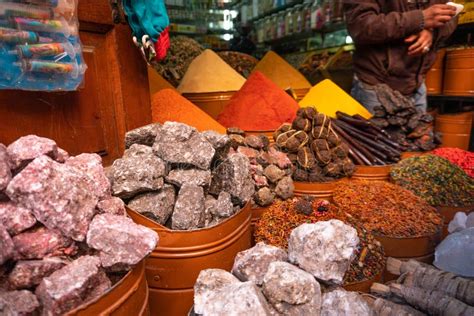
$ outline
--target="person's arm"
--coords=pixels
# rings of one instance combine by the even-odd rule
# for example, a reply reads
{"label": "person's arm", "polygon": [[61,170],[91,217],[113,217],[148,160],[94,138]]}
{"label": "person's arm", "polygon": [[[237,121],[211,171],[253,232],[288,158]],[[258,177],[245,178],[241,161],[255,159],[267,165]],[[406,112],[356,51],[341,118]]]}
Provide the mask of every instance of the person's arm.
{"label": "person's arm", "polygon": [[384,43],[405,38],[415,33],[422,31],[424,27],[424,18],[422,10],[414,10],[406,12],[391,12],[387,14],[382,13],[380,6],[377,1],[373,0],[361,1],[354,1],[344,0],[344,7],[347,26],[349,33],[356,44],[373,44]]}
{"label": "person's arm", "polygon": [[453,19],[440,28],[434,29],[433,38],[433,42],[435,47],[437,47],[444,41],[449,38],[456,28],[458,23],[458,18],[453,18]]}

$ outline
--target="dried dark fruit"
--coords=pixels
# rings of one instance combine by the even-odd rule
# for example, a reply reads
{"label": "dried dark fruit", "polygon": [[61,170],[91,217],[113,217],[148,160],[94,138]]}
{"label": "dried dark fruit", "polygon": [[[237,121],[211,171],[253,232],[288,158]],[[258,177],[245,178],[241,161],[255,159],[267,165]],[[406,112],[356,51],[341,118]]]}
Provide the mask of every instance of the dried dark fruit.
{"label": "dried dark fruit", "polygon": [[347,148],[342,145],[341,145],[332,149],[332,153],[337,157],[340,159],[343,159],[347,157],[348,152]]}
{"label": "dried dark fruit", "polygon": [[240,146],[244,146],[245,140],[246,139],[242,136],[237,134],[232,134],[230,135],[229,135],[231,147],[235,149],[236,149]]}
{"label": "dried dark fruit", "polygon": [[342,163],[330,163],[324,168],[323,173],[326,175],[331,177],[335,177],[339,176],[342,172]]}
{"label": "dried dark fruit", "polygon": [[330,147],[335,147],[341,144],[341,140],[337,134],[332,130],[331,131],[330,129],[329,134],[327,138],[327,141]]}
{"label": "dried dark fruit", "polygon": [[263,149],[267,151],[268,151],[270,145],[270,141],[268,137],[264,135],[261,135],[259,136],[263,144]]}
{"label": "dried dark fruit", "polygon": [[297,159],[300,166],[305,169],[309,169],[313,168],[316,164],[316,160],[313,153],[310,148],[306,147],[302,147],[298,152]]}
{"label": "dried dark fruit", "polygon": [[314,117],[313,122],[313,126],[325,126],[327,127],[329,125],[330,119],[328,116],[322,113],[319,113]]}
{"label": "dried dark fruit", "polygon": [[353,162],[348,158],[346,158],[342,163],[342,169],[343,173],[347,176],[351,176],[355,171],[355,166]]}
{"label": "dried dark fruit", "polygon": [[320,164],[325,165],[326,165],[331,162],[331,152],[329,151],[317,151],[316,153],[315,151],[316,157],[317,159]]}
{"label": "dried dark fruit", "polygon": [[329,134],[329,130],[327,127],[319,126],[318,127],[314,127],[312,131],[312,135],[314,139],[327,139],[327,138]]}
{"label": "dried dark fruit", "polygon": [[311,147],[311,148],[314,152],[319,151],[329,151],[330,149],[328,142],[324,139],[316,139],[312,142]]}
{"label": "dried dark fruit", "polygon": [[280,134],[287,132],[292,129],[290,123],[283,123],[273,134],[273,138],[276,140]]}
{"label": "dried dark fruit", "polygon": [[293,121],[292,128],[296,130],[308,132],[311,131],[312,127],[311,121],[308,119],[300,117],[298,117]]}
{"label": "dried dark fruit", "polygon": [[296,169],[294,173],[293,174],[293,179],[296,181],[303,182],[307,182],[308,180],[308,172],[302,169]]}
{"label": "dried dark fruit", "polygon": [[303,117],[312,121],[317,115],[318,114],[314,107],[306,107],[302,109],[303,111],[302,117]]}
{"label": "dried dark fruit", "polygon": [[235,127],[231,127],[227,129],[227,134],[230,135],[234,134],[244,136],[245,134],[245,133],[242,129]]}
{"label": "dried dark fruit", "polygon": [[276,145],[281,148],[285,150],[286,146],[288,139],[297,131],[293,130],[289,130],[278,135],[278,136],[275,140]]}
{"label": "dried dark fruit", "polygon": [[298,150],[307,144],[309,139],[308,134],[303,131],[297,131],[286,141],[285,146],[286,150],[290,152],[298,152]]}
{"label": "dried dark fruit", "polygon": [[313,211],[313,202],[315,198],[310,196],[304,196],[303,198],[299,199],[298,200],[295,205],[295,208],[297,212],[307,215],[311,215]]}

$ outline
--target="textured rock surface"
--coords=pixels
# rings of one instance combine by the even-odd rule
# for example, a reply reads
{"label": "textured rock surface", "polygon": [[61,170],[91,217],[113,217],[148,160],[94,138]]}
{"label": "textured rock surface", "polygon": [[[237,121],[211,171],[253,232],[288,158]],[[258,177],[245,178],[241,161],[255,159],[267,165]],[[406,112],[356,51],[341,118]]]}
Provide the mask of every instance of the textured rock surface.
{"label": "textured rock surface", "polygon": [[213,222],[214,216],[217,212],[217,199],[210,195],[207,195],[205,199],[204,221],[204,227],[209,227]]}
{"label": "textured rock surface", "polygon": [[249,147],[241,146],[240,145],[237,149],[237,153],[239,153],[247,157],[251,163],[256,163],[256,159],[258,156],[259,152],[256,150]]}
{"label": "textured rock surface", "polygon": [[87,302],[98,298],[102,296],[107,290],[111,288],[112,284],[112,283],[107,274],[102,271],[103,272],[99,273],[97,280],[96,278],[96,283],[97,285],[89,292],[83,302]]}
{"label": "textured rock surface", "polygon": [[227,218],[233,215],[234,214],[234,210],[233,205],[231,199],[231,195],[228,193],[223,191],[219,194],[214,215],[221,218]]}
{"label": "textured rock surface", "polygon": [[264,170],[264,176],[266,176],[269,181],[273,183],[276,183],[280,180],[285,176],[285,172],[276,166],[274,165],[268,165]]}
{"label": "textured rock surface", "polygon": [[214,131],[206,131],[202,133],[202,134],[208,142],[212,145],[216,152],[214,158],[215,159],[219,160],[223,160],[228,153],[230,148],[231,148],[231,143],[229,136],[222,134],[220,134]]}
{"label": "textured rock surface", "polygon": [[46,258],[42,260],[34,260],[18,261],[15,266],[11,273],[9,274],[8,279],[10,286],[14,289],[26,289],[31,288],[37,285],[41,282],[43,278],[49,276],[55,271],[60,269],[66,265],[66,261],[56,257],[51,258]]}
{"label": "textured rock surface", "polygon": [[253,175],[253,178],[255,182],[255,185],[257,188],[268,187],[269,185],[268,181],[266,177],[262,175],[255,175],[257,174]]}
{"label": "textured rock surface", "polygon": [[114,195],[123,198],[130,198],[135,196],[140,193],[159,190],[163,187],[164,183],[163,177],[166,175],[166,165],[164,161],[157,157],[152,153],[134,154],[129,152],[129,156],[125,156],[122,158],[114,161],[113,166],[113,181],[112,190]]}
{"label": "textured rock surface", "polygon": [[133,144],[139,144],[143,145],[152,146],[157,136],[161,129],[161,124],[153,123],[130,131],[125,134],[125,146],[128,150]]}
{"label": "textured rock surface", "polygon": [[35,314],[40,306],[40,305],[35,295],[29,291],[25,290],[17,291],[0,292],[0,315],[11,316],[36,315]]}
{"label": "textured rock surface", "polygon": [[6,229],[3,225],[0,224],[0,265],[1,265],[8,260],[13,257],[14,253],[14,245],[12,240]]}
{"label": "textured rock surface", "polygon": [[58,147],[57,154],[55,158],[56,161],[60,163],[65,163],[67,159],[71,158],[70,157],[69,153],[65,150],[63,149]]}
{"label": "textured rock surface", "polygon": [[94,217],[90,225],[87,235],[87,244],[100,252],[100,260],[103,267],[113,271],[121,271],[126,270],[135,265],[150,253],[156,246],[158,242],[158,235],[151,229],[136,224],[129,218],[122,216],[107,214],[101,214]]}
{"label": "textured rock surface", "polygon": [[336,316],[343,315],[366,316],[370,316],[374,314],[371,309],[367,303],[360,295],[355,292],[349,292],[342,289],[337,289],[332,291],[324,293],[322,299],[322,303],[321,316]]}
{"label": "textured rock surface", "polygon": [[43,307],[43,314],[48,315],[60,315],[82,304],[85,300],[90,291],[100,284],[104,273],[100,266],[100,259],[93,256],[82,256],[44,279],[37,288],[35,292]]}
{"label": "textured rock surface", "polygon": [[7,147],[7,151],[9,156],[11,165],[11,169],[16,170],[20,169],[24,167],[36,158],[45,155],[54,158],[56,157],[58,148],[54,141],[46,138],[40,137],[33,135],[28,135],[18,139]]}
{"label": "textured rock surface", "polygon": [[172,216],[172,228],[178,230],[189,230],[203,227],[204,225],[205,198],[203,188],[198,186],[185,184],[181,188],[178,195]]}
{"label": "textured rock surface", "polygon": [[13,237],[13,242],[15,246],[16,253],[15,254],[15,259],[19,260],[34,259],[41,259],[48,256],[56,256],[71,255],[77,253],[77,248],[72,240],[63,236],[58,230],[50,230],[44,227],[39,227],[25,232],[24,232]]}
{"label": "textured rock surface", "polygon": [[101,199],[111,194],[111,190],[110,183],[105,174],[102,164],[102,159],[99,155],[95,154],[82,154],[70,158],[66,161],[66,165],[79,169],[83,173],[90,177],[94,185],[96,195]]}
{"label": "textured rock surface", "polygon": [[260,242],[252,248],[239,252],[236,256],[232,270],[233,274],[242,281],[252,281],[258,285],[262,285],[264,277],[267,272],[268,268],[272,262],[281,261],[288,261],[287,253],[282,249]]}
{"label": "textured rock surface", "polygon": [[51,229],[58,229],[66,236],[78,241],[84,240],[90,222],[96,211],[95,207],[98,201],[92,181],[75,168],[56,162],[46,156],[41,156],[32,162],[18,174],[14,178],[9,184],[6,192],[10,199],[31,210],[38,221]]}
{"label": "textured rock surface", "polygon": [[216,151],[211,144],[196,129],[181,123],[171,122],[166,122],[163,126],[162,130],[157,137],[153,149],[157,155],[166,161],[172,164],[182,164],[191,165],[201,169],[206,170],[210,168],[212,160]]}
{"label": "textured rock surface", "polygon": [[30,210],[20,206],[15,203],[10,201],[11,202],[0,202],[0,222],[7,230],[11,236],[13,236],[24,231],[25,230],[30,228],[35,225],[36,219],[33,215]]}
{"label": "textured rock surface", "polygon": [[286,262],[272,262],[269,267],[267,272],[264,277],[263,285],[262,289],[265,296],[275,309],[279,312],[285,315],[319,315],[321,306],[321,289],[319,284],[312,275]]}
{"label": "textured rock surface", "polygon": [[216,195],[223,191],[230,193],[235,201],[233,201],[242,204],[250,200],[254,193],[254,184],[249,172],[250,168],[250,164],[248,158],[240,154],[234,154],[218,166],[214,171],[211,185],[210,192]]}
{"label": "textured rock surface", "polygon": [[288,199],[294,196],[294,185],[293,180],[289,177],[285,177],[279,181],[275,189],[275,192],[278,197],[284,200]]}
{"label": "textured rock surface", "polygon": [[213,295],[213,293],[219,291],[224,287],[230,284],[237,284],[241,282],[238,279],[228,272],[224,270],[218,269],[207,269],[200,272],[196,282],[194,286],[194,309],[195,313],[200,314],[204,314],[205,309],[209,302],[209,297]]}
{"label": "textured rock surface", "polygon": [[252,282],[244,282],[242,283],[232,283],[225,286],[209,295],[208,302],[204,307],[203,305],[202,314],[205,315],[242,315],[263,316],[270,315],[271,308],[257,286]]}
{"label": "textured rock surface", "polygon": [[12,177],[12,175],[10,169],[10,164],[9,159],[5,145],[4,145],[0,143],[0,192],[4,190],[6,188]]}
{"label": "textured rock surface", "polygon": [[120,198],[116,197],[109,197],[103,200],[102,200],[97,204],[97,208],[100,214],[105,214],[103,213],[126,216],[126,213],[125,205],[124,203]]}
{"label": "textured rock surface", "polygon": [[245,138],[245,144],[250,147],[259,150],[263,148],[265,144],[264,143],[261,137],[254,135],[250,135],[246,137]]}
{"label": "textured rock surface", "polygon": [[342,284],[344,275],[349,267],[359,243],[359,239],[355,229],[338,220],[332,220],[311,224],[305,224],[301,225],[292,231],[289,239],[288,250],[289,260],[322,281],[338,284]]}
{"label": "textured rock surface", "polygon": [[152,147],[144,145],[138,144],[133,144],[131,147],[125,150],[123,156],[124,158],[129,157],[133,157],[146,156],[153,155],[153,151]]}
{"label": "textured rock surface", "polygon": [[155,192],[148,193],[142,194],[137,196],[128,203],[128,207],[133,210],[142,214],[163,225],[165,224],[172,214],[175,202],[176,196],[175,190],[173,186],[165,184],[162,190]]}
{"label": "textured rock surface", "polygon": [[209,187],[211,180],[211,170],[187,169],[189,170],[181,169],[176,169],[169,172],[168,176],[166,177],[166,181],[179,187],[180,187],[184,184],[188,184],[200,186],[205,187]]}
{"label": "textured rock surface", "polygon": [[268,187],[264,187],[260,189],[259,189],[255,195],[254,197],[255,201],[258,205],[263,207],[268,206],[274,201],[275,195]]}

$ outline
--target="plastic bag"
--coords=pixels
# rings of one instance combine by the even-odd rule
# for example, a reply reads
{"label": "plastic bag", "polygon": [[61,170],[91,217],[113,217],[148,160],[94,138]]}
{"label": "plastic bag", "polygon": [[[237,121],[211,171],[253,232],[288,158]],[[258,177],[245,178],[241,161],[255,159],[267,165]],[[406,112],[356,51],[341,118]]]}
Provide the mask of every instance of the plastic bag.
{"label": "plastic bag", "polygon": [[435,251],[435,258],[434,265],[441,270],[451,272],[457,275],[467,277],[474,277],[474,226],[451,234],[438,245]]}
{"label": "plastic bag", "polygon": [[0,0],[0,89],[13,89],[51,91],[69,91],[76,90],[82,82],[86,68],[82,54],[82,48],[79,37],[77,14],[77,0]]}

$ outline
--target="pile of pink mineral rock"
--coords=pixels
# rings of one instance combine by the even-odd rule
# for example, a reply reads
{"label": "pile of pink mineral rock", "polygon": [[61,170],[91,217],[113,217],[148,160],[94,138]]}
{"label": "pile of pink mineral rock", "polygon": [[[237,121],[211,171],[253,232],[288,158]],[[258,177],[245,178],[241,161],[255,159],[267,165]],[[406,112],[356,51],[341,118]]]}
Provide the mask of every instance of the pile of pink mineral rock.
{"label": "pile of pink mineral rock", "polygon": [[135,224],[126,214],[123,202],[118,198],[112,197],[110,184],[104,172],[100,156],[93,154],[82,154],[72,158],[52,140],[32,135],[16,140],[7,147],[0,143],[0,315],[60,315],[101,296],[154,249],[158,242],[158,235],[148,228]]}

